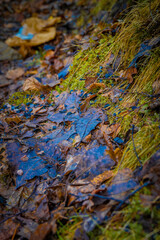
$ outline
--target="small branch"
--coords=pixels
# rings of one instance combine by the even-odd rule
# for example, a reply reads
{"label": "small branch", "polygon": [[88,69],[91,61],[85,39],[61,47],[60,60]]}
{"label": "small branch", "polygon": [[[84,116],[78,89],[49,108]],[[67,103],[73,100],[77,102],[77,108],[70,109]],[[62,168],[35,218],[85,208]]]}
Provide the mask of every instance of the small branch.
{"label": "small branch", "polygon": [[129,195],[125,198],[124,199],[115,209],[113,213],[111,215],[107,220],[110,220],[116,213],[115,212],[119,210],[124,203],[132,196],[139,191],[144,187],[145,187],[151,184],[149,181],[147,182],[146,182],[142,185],[140,186],[132,192],[128,194]]}

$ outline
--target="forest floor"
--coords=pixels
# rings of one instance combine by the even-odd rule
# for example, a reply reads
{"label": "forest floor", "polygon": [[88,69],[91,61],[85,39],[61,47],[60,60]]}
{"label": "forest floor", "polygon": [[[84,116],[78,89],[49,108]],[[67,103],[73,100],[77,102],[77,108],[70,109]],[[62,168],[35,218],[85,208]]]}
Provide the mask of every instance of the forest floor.
{"label": "forest floor", "polygon": [[0,61],[0,145],[0,240],[29,239],[33,240],[56,239],[123,239],[143,239],[160,240],[160,125],[159,120],[160,98],[160,4],[158,0],[148,1],[98,1],[68,0],[56,1],[45,0],[35,1],[2,0],[0,8],[1,12]]}

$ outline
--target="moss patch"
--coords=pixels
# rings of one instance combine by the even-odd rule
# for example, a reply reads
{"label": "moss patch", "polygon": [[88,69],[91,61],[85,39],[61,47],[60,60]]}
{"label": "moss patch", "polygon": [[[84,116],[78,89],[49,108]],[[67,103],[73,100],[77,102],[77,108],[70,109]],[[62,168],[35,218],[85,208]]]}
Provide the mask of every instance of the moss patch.
{"label": "moss patch", "polygon": [[33,94],[35,94],[35,93],[28,91],[26,92],[16,92],[9,97],[8,101],[10,104],[18,106],[19,105],[23,104],[27,105],[25,104],[32,102],[33,98]]}

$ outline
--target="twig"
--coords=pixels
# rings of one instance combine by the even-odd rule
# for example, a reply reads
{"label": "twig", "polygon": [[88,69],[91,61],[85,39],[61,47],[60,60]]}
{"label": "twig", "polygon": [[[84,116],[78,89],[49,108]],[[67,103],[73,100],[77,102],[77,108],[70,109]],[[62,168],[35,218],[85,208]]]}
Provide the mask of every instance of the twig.
{"label": "twig", "polygon": [[149,180],[148,182],[146,182],[142,185],[137,188],[137,189],[130,193],[128,195],[115,209],[113,213],[111,214],[110,218],[114,216],[116,211],[118,211],[125,202],[132,196],[144,187],[149,186],[147,185],[151,184]]}
{"label": "twig", "polygon": [[15,217],[21,214],[26,212],[27,210],[26,208],[25,210],[21,210],[21,211],[6,218],[1,221],[0,220],[0,224],[1,224],[8,220],[8,219],[12,219],[10,218]]}
{"label": "twig", "polygon": [[12,239],[10,240],[14,240],[15,237],[18,229],[20,225],[20,223],[18,223],[12,236]]}
{"label": "twig", "polygon": [[113,200],[121,203],[125,203],[123,202],[125,201],[111,197],[104,196],[97,194],[88,194],[84,195],[86,194],[80,195],[78,195],[70,193],[69,195],[73,196],[77,198],[86,197],[87,196],[96,197],[107,200]]}

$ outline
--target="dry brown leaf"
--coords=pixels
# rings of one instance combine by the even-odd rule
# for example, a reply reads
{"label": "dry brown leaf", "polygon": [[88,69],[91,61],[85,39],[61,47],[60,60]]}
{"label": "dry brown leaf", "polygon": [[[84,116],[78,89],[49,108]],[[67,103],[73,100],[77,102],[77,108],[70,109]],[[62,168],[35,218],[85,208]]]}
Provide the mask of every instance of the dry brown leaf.
{"label": "dry brown leaf", "polygon": [[38,91],[42,90],[44,86],[36,79],[33,77],[29,77],[31,78],[27,78],[24,83],[23,86],[23,91],[33,90]]}
{"label": "dry brown leaf", "polygon": [[73,56],[68,56],[70,57],[66,57],[63,61],[64,66],[66,66],[72,64],[73,60]]}
{"label": "dry brown leaf", "polygon": [[115,138],[119,133],[121,129],[121,127],[119,123],[115,123],[117,124],[111,125],[111,127],[113,131],[112,137]]}
{"label": "dry brown leaf", "polygon": [[91,137],[92,137],[91,133],[87,135],[83,140],[84,143],[89,143],[91,141]]}
{"label": "dry brown leaf", "polygon": [[89,86],[97,81],[97,77],[86,77],[85,80],[85,86],[86,88],[89,87]]}
{"label": "dry brown leaf", "polygon": [[111,150],[113,151],[113,148],[112,143],[110,137],[107,133],[103,132],[104,139],[106,143],[106,144],[110,149]]}
{"label": "dry brown leaf", "polygon": [[3,240],[11,239],[11,237],[12,237],[14,233],[17,228],[17,224],[11,219],[8,219],[8,220],[1,224],[0,229],[0,239]]}
{"label": "dry brown leaf", "polygon": [[137,69],[135,67],[131,67],[129,68],[124,72],[123,77],[129,80],[129,83],[132,83],[133,82],[133,78],[132,75],[137,74]]}
{"label": "dry brown leaf", "polygon": [[8,124],[13,123],[13,122],[19,124],[17,123],[21,122],[21,118],[17,116],[15,116],[11,117],[5,118],[5,120]]}
{"label": "dry brown leaf", "polygon": [[158,78],[153,84],[152,86],[155,93],[156,94],[160,94],[160,78]]}
{"label": "dry brown leaf", "polygon": [[90,91],[97,88],[105,88],[105,84],[103,83],[91,83],[93,84],[89,85],[88,89],[87,87],[88,91]]}
{"label": "dry brown leaf", "polygon": [[64,67],[63,63],[61,63],[63,62],[58,59],[55,59],[54,62],[54,67],[56,71],[58,71]]}
{"label": "dry brown leaf", "polygon": [[6,74],[6,78],[13,80],[15,80],[21,77],[21,75],[22,77],[24,73],[24,69],[22,68],[15,68],[17,69],[12,69],[7,72]]}
{"label": "dry brown leaf", "polygon": [[113,128],[110,126],[106,125],[102,125],[101,127],[101,131],[106,133],[107,135],[111,135],[113,132]]}
{"label": "dry brown leaf", "polygon": [[85,99],[85,100],[83,104],[81,105],[80,106],[81,111],[85,111],[87,108],[91,99],[95,98],[97,95],[98,94],[93,94],[89,96]]}
{"label": "dry brown leaf", "polygon": [[15,36],[14,37],[8,38],[5,43],[9,46],[12,47],[16,47],[20,46],[24,45],[26,45],[24,44],[28,42],[25,40],[23,40]]}
{"label": "dry brown leaf", "polygon": [[51,230],[51,224],[47,222],[40,224],[35,231],[35,232],[32,233],[30,240],[41,240],[45,239],[45,238]]}
{"label": "dry brown leaf", "polygon": [[30,40],[23,40],[20,38],[16,36],[11,37],[6,40],[6,44],[12,47],[21,46],[37,46],[41,44],[49,41],[55,38],[56,34],[56,28],[54,27],[50,27],[52,26],[56,23],[60,22],[61,18],[60,17],[54,18],[50,18],[46,20],[34,17],[30,17],[32,18],[26,19],[23,23],[24,31],[23,35],[24,34],[28,35],[26,34],[30,33],[34,34],[34,37]]}

